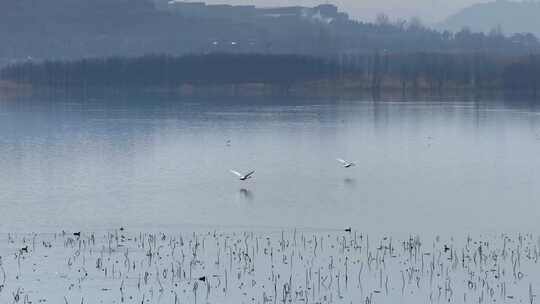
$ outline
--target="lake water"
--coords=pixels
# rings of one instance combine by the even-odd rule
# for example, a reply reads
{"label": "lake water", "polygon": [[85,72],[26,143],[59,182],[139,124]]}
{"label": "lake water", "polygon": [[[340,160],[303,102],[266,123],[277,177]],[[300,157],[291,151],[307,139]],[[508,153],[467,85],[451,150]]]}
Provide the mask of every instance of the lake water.
{"label": "lake water", "polygon": [[[61,229],[109,229],[121,227],[156,229],[191,227],[221,227],[342,229],[347,228],[386,233],[465,233],[485,231],[537,231],[540,227],[540,108],[533,103],[514,101],[443,101],[301,100],[246,98],[207,99],[135,95],[93,98],[63,97],[0,98],[0,231],[57,231]],[[230,171],[256,171],[253,180],[241,183]],[[342,168],[335,158],[355,161],[358,166],[348,169]]]}

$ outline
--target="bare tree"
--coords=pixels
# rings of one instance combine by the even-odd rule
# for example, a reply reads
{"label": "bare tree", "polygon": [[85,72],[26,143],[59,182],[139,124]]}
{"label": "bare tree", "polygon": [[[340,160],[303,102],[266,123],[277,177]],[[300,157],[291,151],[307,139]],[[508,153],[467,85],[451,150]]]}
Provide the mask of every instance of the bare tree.
{"label": "bare tree", "polygon": [[385,25],[390,25],[390,20],[389,16],[384,13],[378,13],[375,19],[375,23],[378,25],[387,26]]}

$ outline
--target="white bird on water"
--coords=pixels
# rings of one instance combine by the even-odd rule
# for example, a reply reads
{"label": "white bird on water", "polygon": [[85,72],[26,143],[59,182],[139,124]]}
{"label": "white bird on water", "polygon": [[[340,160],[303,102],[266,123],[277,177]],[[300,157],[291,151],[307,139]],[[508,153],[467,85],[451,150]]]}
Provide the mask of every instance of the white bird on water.
{"label": "white bird on water", "polygon": [[243,174],[234,170],[230,170],[230,172],[237,176],[238,176],[241,181],[245,181],[251,178],[255,172],[256,171],[251,171],[251,172],[247,174]]}
{"label": "white bird on water", "polygon": [[354,162],[347,161],[343,159],[338,158],[338,159],[336,160],[342,164],[344,168],[350,168],[356,165]]}

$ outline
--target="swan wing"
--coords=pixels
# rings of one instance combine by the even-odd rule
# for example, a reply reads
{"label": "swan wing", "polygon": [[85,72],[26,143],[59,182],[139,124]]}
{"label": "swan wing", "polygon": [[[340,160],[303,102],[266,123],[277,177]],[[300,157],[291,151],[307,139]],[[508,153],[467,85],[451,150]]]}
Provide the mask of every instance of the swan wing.
{"label": "swan wing", "polygon": [[234,170],[230,170],[231,173],[241,178],[244,177],[242,174]]}

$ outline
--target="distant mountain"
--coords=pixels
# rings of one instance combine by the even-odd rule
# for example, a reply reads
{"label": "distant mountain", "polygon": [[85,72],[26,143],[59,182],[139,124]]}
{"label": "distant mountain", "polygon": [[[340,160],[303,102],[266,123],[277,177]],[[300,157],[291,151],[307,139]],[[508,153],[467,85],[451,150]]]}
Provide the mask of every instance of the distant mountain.
{"label": "distant mountain", "polygon": [[316,7],[289,7],[270,9],[259,9],[252,6],[210,5],[200,2],[149,0],[0,0],[0,66],[11,61],[29,58],[38,59],[61,59],[106,56],[136,56],[152,53],[180,54],[220,52],[243,53],[272,53],[325,54],[336,51],[335,39],[330,31],[329,23],[349,23],[349,17],[332,5],[320,5]]}
{"label": "distant mountain", "polygon": [[522,2],[502,0],[498,0],[492,2],[477,4],[464,9],[446,20],[437,26],[436,28],[457,31],[467,27],[474,31],[479,31],[487,33],[501,29],[505,34],[524,33],[532,33],[538,36],[540,35],[540,1],[522,1]]}
{"label": "distant mountain", "polygon": [[117,56],[140,56],[146,54],[169,54],[173,55],[192,54],[225,53],[293,54],[328,57],[378,52],[408,52],[429,51],[452,52],[492,52],[510,54],[524,54],[540,50],[540,42],[532,34],[508,38],[487,35],[466,31],[456,33],[438,32],[413,21],[392,23],[383,18],[375,23],[359,22],[351,19],[334,5],[325,4],[313,7],[293,7],[259,8],[253,6],[211,5],[199,2],[151,0],[0,0],[0,66],[23,60],[64,59]]}

